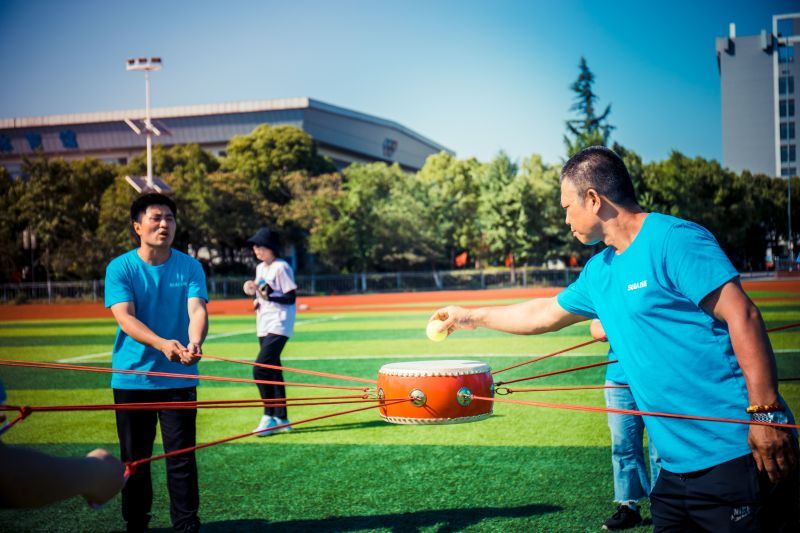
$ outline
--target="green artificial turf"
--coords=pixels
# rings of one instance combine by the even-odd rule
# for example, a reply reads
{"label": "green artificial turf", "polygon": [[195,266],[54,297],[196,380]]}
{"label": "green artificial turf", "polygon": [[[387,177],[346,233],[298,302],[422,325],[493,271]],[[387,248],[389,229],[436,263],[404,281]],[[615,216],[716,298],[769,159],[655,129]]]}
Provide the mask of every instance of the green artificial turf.
{"label": "green artificial turf", "polygon": [[[294,432],[263,438],[248,438],[198,451],[201,488],[201,515],[206,531],[260,530],[279,531],[595,531],[614,510],[608,432],[605,415],[497,403],[493,417],[478,423],[437,426],[401,426],[384,423],[374,409],[295,426]],[[465,357],[485,361],[496,369],[588,340],[587,323],[539,337],[518,337],[481,330],[457,333],[441,344],[428,342],[424,331],[429,312],[406,310],[389,312],[301,313],[295,335],[284,350],[284,365],[374,379],[382,364],[404,360]],[[82,357],[73,363],[108,368],[116,327],[111,319],[4,322],[0,326],[0,358],[51,361]],[[71,413],[35,413],[5,434],[2,441],[64,456],[79,456],[99,446],[118,452],[112,411]],[[0,377],[9,392],[8,404],[45,405],[110,403],[109,375],[0,366]],[[80,498],[37,510],[0,511],[0,531],[107,531],[124,529],[117,498],[100,510],[90,510]],[[258,349],[253,316],[212,316],[207,354],[253,360]],[[198,442],[204,442],[250,431],[261,416],[257,408],[199,410]],[[606,346],[598,343],[501,374],[503,380],[604,361]],[[781,376],[800,377],[800,328],[771,334]],[[603,406],[602,390],[514,394],[513,398]],[[256,399],[256,387],[248,384],[202,382],[198,399]],[[153,463],[154,487],[153,528],[170,528],[163,460]],[[528,381],[520,386],[556,386],[602,384],[604,367]],[[800,321],[800,302],[768,301],[758,303],[769,328]],[[201,374],[251,378],[252,368],[245,365],[207,360],[200,363]],[[363,405],[290,406],[290,417],[296,421]],[[780,389],[796,413],[800,408],[800,382],[785,382]],[[350,383],[321,377],[285,373],[286,381],[341,385]],[[339,391],[290,386],[289,397],[349,394]]]}

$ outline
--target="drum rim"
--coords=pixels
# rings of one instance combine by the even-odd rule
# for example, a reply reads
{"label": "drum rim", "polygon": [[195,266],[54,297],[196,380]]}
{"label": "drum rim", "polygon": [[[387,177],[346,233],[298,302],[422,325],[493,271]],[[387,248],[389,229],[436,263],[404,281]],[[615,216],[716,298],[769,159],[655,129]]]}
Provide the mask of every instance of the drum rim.
{"label": "drum rim", "polygon": [[453,424],[474,422],[489,418],[493,413],[493,409],[488,412],[470,416],[447,418],[425,418],[403,417],[389,416],[382,414],[380,415],[386,422],[405,425],[434,425]]}
{"label": "drum rim", "polygon": [[[429,360],[424,361],[410,361],[384,364],[379,370],[379,375],[406,377],[445,377],[484,374],[491,371],[490,367],[486,362],[471,360]],[[468,363],[474,366],[464,366],[460,368],[424,368],[422,364],[442,363],[443,367],[447,365],[456,366],[455,363],[463,364]],[[412,368],[391,368],[396,365],[408,365]],[[416,364],[417,368],[413,368]]]}

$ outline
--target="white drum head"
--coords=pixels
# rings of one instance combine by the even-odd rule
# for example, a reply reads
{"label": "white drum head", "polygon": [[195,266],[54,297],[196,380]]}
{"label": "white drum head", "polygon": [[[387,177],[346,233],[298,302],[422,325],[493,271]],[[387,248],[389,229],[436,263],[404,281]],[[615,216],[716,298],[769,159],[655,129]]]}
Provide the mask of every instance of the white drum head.
{"label": "white drum head", "polygon": [[392,363],[384,365],[379,369],[379,374],[394,376],[412,377],[423,376],[458,376],[478,374],[482,374],[490,371],[490,367],[485,363],[479,361],[463,360],[435,360],[433,361],[419,361]]}

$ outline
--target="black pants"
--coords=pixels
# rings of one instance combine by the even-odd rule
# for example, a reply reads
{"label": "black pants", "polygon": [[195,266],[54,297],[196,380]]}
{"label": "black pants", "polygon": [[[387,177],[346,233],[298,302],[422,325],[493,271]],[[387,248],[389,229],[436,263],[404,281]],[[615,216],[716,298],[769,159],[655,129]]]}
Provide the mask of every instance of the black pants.
{"label": "black pants", "polygon": [[[163,445],[166,452],[194,446],[196,442],[196,409],[172,410],[164,409],[143,411],[116,411],[117,430],[120,443],[121,459],[125,462],[150,457],[153,451],[157,422],[160,422]],[[192,531],[197,529],[200,523],[198,518],[199,500],[198,479],[195,453],[191,452],[166,459],[167,483],[170,499],[170,513],[173,526],[177,531]],[[138,467],[128,480],[122,491],[122,513],[129,530],[143,530],[149,523],[153,497],[150,463],[145,463]],[[196,388],[187,388],[152,390],[113,389],[116,404],[150,402],[196,401]]]}
{"label": "black pants", "polygon": [[796,471],[794,476],[775,485],[771,484],[765,474],[758,471],[753,456],[749,454],[705,470],[681,475],[662,469],[655,486],[650,495],[654,532],[694,532],[698,531],[721,532],[793,532],[800,531],[798,523],[798,478]]}
{"label": "black pants", "polygon": [[[289,337],[269,333],[266,337],[259,337],[260,351],[256,360],[257,363],[281,366],[280,355]],[[253,367],[253,375],[255,379],[270,381],[283,382],[283,374],[281,370],[258,367]],[[261,398],[268,399],[285,398],[285,385],[277,385],[257,384]],[[264,411],[265,415],[286,419],[288,414],[285,406],[265,406]]]}

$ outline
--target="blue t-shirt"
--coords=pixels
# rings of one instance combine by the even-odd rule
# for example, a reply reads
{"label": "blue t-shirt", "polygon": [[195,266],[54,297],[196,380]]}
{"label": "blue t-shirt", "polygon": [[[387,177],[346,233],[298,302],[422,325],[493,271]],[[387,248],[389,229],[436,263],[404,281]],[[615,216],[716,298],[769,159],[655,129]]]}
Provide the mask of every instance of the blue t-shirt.
{"label": "blue t-shirt", "polygon": [[[188,298],[208,299],[204,272],[199,262],[186,254],[172,248],[170,257],[165,263],[155,266],[149,264],[142,260],[135,249],[112,260],[107,267],[105,283],[105,308],[123,302],[134,302],[135,316],[155,333],[166,339],[176,339],[185,346],[189,342],[188,333],[189,320],[188,309]],[[170,362],[162,352],[140,343],[118,328],[112,355],[112,368],[198,375],[197,365],[185,366],[177,362]],[[198,379],[189,379],[120,374],[113,374],[110,385],[114,388],[125,389],[160,389],[193,387],[197,385]]]}
{"label": "blue t-shirt", "polygon": [[[643,410],[747,420],[748,396],[743,375],[735,356],[726,325],[698,306],[707,295],[739,275],[712,235],[699,225],[666,215],[651,213],[646,217],[638,235],[623,253],[616,255],[614,247],[608,247],[590,260],[577,280],[557,296],[558,303],[568,312],[600,320],[627,379],[639,408]],[[645,417],[646,426],[667,470],[676,473],[687,473],[710,467],[749,453],[747,425],[649,417]]]}
{"label": "blue t-shirt", "polygon": [[628,381],[622,368],[622,364],[618,360],[618,358],[614,352],[613,348],[609,346],[608,355],[608,360],[617,360],[618,362],[607,365],[606,369],[605,380],[608,381],[623,385],[628,385]]}
{"label": "blue t-shirt", "polygon": [[0,404],[4,404],[6,401],[7,397],[2,381],[0,381]]}

